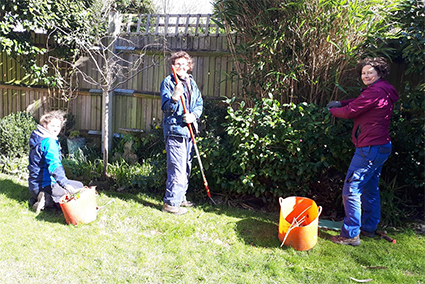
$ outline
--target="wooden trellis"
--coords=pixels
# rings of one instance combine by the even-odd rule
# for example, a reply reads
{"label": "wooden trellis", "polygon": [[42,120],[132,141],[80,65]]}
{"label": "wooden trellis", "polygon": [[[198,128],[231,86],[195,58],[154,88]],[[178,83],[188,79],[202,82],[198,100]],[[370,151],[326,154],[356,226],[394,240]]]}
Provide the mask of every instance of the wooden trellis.
{"label": "wooden trellis", "polygon": [[220,33],[220,28],[216,21],[211,14],[142,14],[138,15],[134,14],[125,14],[122,19],[122,34],[133,35],[145,35],[168,36],[216,36],[225,35],[224,33]]}

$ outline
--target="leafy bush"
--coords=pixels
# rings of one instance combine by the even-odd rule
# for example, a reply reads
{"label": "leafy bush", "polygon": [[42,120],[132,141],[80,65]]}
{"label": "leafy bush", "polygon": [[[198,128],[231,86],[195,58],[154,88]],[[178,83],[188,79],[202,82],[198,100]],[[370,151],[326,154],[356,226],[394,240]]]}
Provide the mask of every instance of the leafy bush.
{"label": "leafy bush", "polygon": [[[136,189],[144,191],[150,189],[162,189],[165,184],[166,166],[165,154],[161,153],[155,157],[147,159],[139,163],[138,162],[131,164],[124,159],[118,159],[108,165],[108,181],[111,187],[120,191]],[[91,181],[98,181],[102,179],[103,165],[103,161],[100,156],[96,157],[92,155],[88,155],[84,154],[83,150],[80,149],[76,155],[70,155],[61,161],[65,169],[68,178],[80,180],[88,184]]]}
{"label": "leafy bush", "polygon": [[393,121],[390,128],[394,150],[387,163],[391,167],[387,170],[391,172],[390,176],[400,175],[400,180],[401,184],[410,184],[417,188],[424,188],[425,186],[425,133],[424,131],[425,119],[423,112],[425,106],[423,98],[425,86],[410,91],[409,90],[394,112]]}
{"label": "leafy bush", "polygon": [[380,186],[382,195],[386,198],[382,200],[383,208],[387,207],[389,208],[398,207],[404,210],[395,217],[395,210],[386,214],[382,214],[387,223],[396,225],[401,222],[402,218],[408,215],[412,216],[417,216],[425,213],[423,205],[425,182],[425,134],[424,130],[425,118],[423,113],[424,105],[423,95],[425,90],[425,86],[419,86],[412,90],[407,88],[402,99],[399,103],[394,112],[393,121],[390,127],[393,147],[393,152],[384,166]]}
{"label": "leafy bush", "polygon": [[37,124],[33,117],[28,113],[24,112],[20,112],[16,113],[13,113],[5,117],[0,120],[0,152],[4,155],[11,158],[18,157],[23,157],[28,156],[29,152],[29,139],[32,132],[37,126]]}
{"label": "leafy bush", "polygon": [[17,157],[13,158],[7,157],[3,155],[0,155],[0,173],[4,173],[14,175],[16,175],[24,179],[28,179],[28,167],[27,169],[29,162],[28,157]]}
{"label": "leafy bush", "polygon": [[406,74],[410,74],[415,73],[424,75],[425,69],[425,29],[423,28],[425,25],[425,3],[420,0],[402,0],[395,11],[392,13],[392,17],[398,21],[399,30],[398,41],[400,45],[399,52],[404,60],[407,64],[406,69]]}
{"label": "leafy bush", "polygon": [[[212,192],[220,192],[230,195],[255,195],[266,201],[273,201],[278,196],[301,195],[319,199],[329,212],[342,210],[341,195],[344,178],[354,151],[351,140],[352,120],[334,119],[327,110],[316,105],[303,103],[298,105],[290,104],[282,105],[274,99],[264,99],[257,101],[253,108],[246,108],[243,102],[236,108],[228,107],[228,114],[226,118],[221,111],[215,111],[218,115],[215,119],[222,122],[225,127],[223,132],[218,128],[207,128],[198,140],[198,144],[203,164]],[[383,224],[400,225],[406,217],[418,215],[422,209],[423,191],[425,179],[424,157],[425,139],[423,130],[424,118],[420,111],[423,107],[422,95],[423,91],[416,90],[411,92],[403,103],[394,113],[391,129],[394,151],[383,167],[380,184],[382,200]],[[202,182],[197,163],[194,161],[190,187],[202,187]]]}
{"label": "leafy bush", "polygon": [[122,159],[113,163],[108,165],[108,172],[115,184],[115,186],[119,191],[137,189],[137,190],[148,191],[163,190],[165,185],[166,173],[166,169],[165,154],[163,154],[155,159],[150,159],[146,160],[142,163],[138,163],[130,164]]}
{"label": "leafy bush", "polygon": [[303,103],[298,105],[290,104],[281,105],[278,101],[271,99],[264,99],[258,101],[253,108],[245,108],[243,101],[238,109],[228,108],[227,122],[225,124],[226,135],[217,135],[207,132],[207,136],[200,140],[200,146],[205,168],[211,181],[212,186],[227,192],[232,192],[240,194],[252,194],[265,200],[280,196],[296,194],[307,194],[312,183],[318,180],[321,175],[333,169],[347,168],[351,155],[352,147],[350,139],[351,127],[347,121],[340,120],[335,126],[331,122],[332,118],[328,111],[312,104]]}
{"label": "leafy bush", "polygon": [[[163,190],[166,178],[166,160],[165,147],[162,127],[155,121],[151,126],[151,131],[142,135],[125,135],[118,141],[117,146],[113,151],[115,160],[113,164],[108,165],[108,172],[116,183],[116,186],[122,190],[125,189],[138,188],[144,190],[154,190],[158,189]],[[128,145],[131,145],[131,150],[137,157],[137,162],[132,161],[126,153]]]}
{"label": "leafy bush", "polygon": [[67,177],[71,179],[76,179],[86,181],[96,180],[100,179],[103,169],[103,161],[98,157],[85,155],[82,149],[78,149],[78,152],[74,155],[70,155],[66,158],[62,159],[62,163],[65,169]]}
{"label": "leafy bush", "polygon": [[128,145],[131,145],[131,149],[137,157],[139,163],[143,163],[144,160],[151,158],[163,152],[165,148],[163,133],[162,127],[155,123],[151,125],[151,131],[147,133],[143,133],[142,135],[137,135],[125,134],[122,138],[118,140],[117,145],[113,150],[114,157],[119,157],[125,159],[131,163],[124,154]]}

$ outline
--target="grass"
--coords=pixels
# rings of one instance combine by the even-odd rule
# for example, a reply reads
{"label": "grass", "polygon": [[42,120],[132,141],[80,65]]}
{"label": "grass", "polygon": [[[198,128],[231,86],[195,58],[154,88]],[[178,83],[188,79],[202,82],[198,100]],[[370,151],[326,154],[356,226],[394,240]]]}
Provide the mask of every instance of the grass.
{"label": "grass", "polygon": [[374,279],[369,283],[425,283],[425,238],[409,229],[391,232],[391,236],[398,240],[395,245],[380,239],[363,239],[360,247],[335,245],[328,239],[339,232],[319,229],[319,241],[311,251],[297,251],[289,247],[281,247],[277,237],[278,213],[264,213],[221,206],[200,205],[184,216],[175,216],[161,212],[161,196],[145,194],[120,194],[113,192],[99,192],[98,206],[107,205],[100,210],[94,223],[77,226],[66,225],[61,211],[45,210],[37,216],[29,209],[27,200],[29,196],[26,182],[0,173],[0,283],[355,283],[350,277],[357,279]]}

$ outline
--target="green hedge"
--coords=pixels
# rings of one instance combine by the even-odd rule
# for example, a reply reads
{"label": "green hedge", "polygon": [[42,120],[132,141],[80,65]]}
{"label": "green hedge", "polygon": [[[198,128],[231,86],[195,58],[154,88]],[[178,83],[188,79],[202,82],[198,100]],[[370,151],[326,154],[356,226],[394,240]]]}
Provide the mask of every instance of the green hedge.
{"label": "green hedge", "polygon": [[[217,135],[213,132],[207,132],[205,137],[201,138],[199,143],[204,166],[212,187],[228,193],[249,194],[268,200],[279,196],[298,195],[304,195],[308,193],[312,184],[327,172],[333,170],[346,169],[351,158],[353,148],[351,144],[350,136],[352,122],[343,120],[332,123],[333,119],[327,109],[304,103],[297,105],[292,104],[282,105],[277,101],[272,99],[264,99],[257,102],[253,108],[245,108],[242,102],[239,109],[228,108],[224,134]],[[194,161],[194,170],[197,165]]]}
{"label": "green hedge", "polygon": [[[256,102],[253,108],[245,107],[243,101],[238,108],[227,107],[227,116],[215,106],[206,108],[206,118],[204,122],[207,126],[198,140],[202,161],[211,190],[229,195],[254,195],[268,202],[276,201],[276,197],[283,196],[297,195],[314,197],[320,195],[331,206],[341,209],[341,192],[343,181],[354,151],[354,147],[351,141],[352,120],[334,119],[326,109],[313,104],[304,103],[296,105],[292,104],[282,105],[274,99],[263,99]],[[417,104],[420,94],[416,92],[411,93],[412,102],[408,109],[405,101],[404,107],[397,106],[391,127],[391,133],[394,151],[383,167],[380,186],[383,206],[383,218],[386,223],[395,223],[410,214],[421,212],[423,203],[424,173],[424,118],[419,111],[422,106]],[[194,161],[190,186],[196,188],[202,187],[202,182],[197,161]],[[209,121],[214,116],[214,122]]]}
{"label": "green hedge", "polygon": [[0,119],[0,153],[5,156],[11,158],[28,156],[29,152],[29,139],[32,132],[37,126],[37,124],[33,117],[28,113],[24,112],[19,112],[17,113],[13,113]]}

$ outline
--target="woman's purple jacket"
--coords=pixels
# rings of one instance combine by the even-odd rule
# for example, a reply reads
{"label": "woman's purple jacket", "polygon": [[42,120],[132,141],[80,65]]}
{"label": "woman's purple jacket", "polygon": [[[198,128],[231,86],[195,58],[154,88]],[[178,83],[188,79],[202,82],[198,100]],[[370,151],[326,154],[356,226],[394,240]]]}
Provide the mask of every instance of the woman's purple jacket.
{"label": "woman's purple jacket", "polygon": [[331,108],[330,111],[332,115],[339,118],[354,119],[354,125],[352,133],[352,141],[356,147],[361,147],[386,144],[391,141],[389,134],[389,126],[395,102],[399,99],[398,91],[389,83],[381,78],[372,85],[363,90],[358,98],[341,101],[342,108]]}

